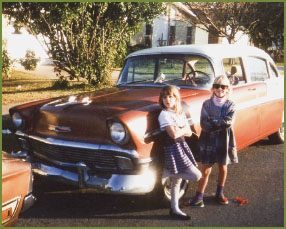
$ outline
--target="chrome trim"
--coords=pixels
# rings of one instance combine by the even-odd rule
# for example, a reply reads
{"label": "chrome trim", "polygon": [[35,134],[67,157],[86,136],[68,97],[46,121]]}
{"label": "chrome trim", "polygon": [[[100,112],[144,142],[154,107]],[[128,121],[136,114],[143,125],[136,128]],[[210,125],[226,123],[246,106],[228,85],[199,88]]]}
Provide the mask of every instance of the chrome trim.
{"label": "chrome trim", "polygon": [[19,151],[16,153],[12,152],[11,155],[12,156],[16,158],[25,159],[27,158],[28,153],[25,151]]}
{"label": "chrome trim", "polygon": [[141,174],[131,175],[115,174],[111,174],[109,178],[100,177],[99,175],[89,175],[87,171],[88,170],[87,166],[83,163],[79,164],[78,167],[77,173],[65,170],[39,163],[33,163],[32,168],[33,172],[39,175],[48,177],[55,180],[59,180],[68,184],[80,186],[78,187],[83,188],[90,188],[95,191],[100,192],[122,194],[144,194],[150,192],[154,189],[156,181],[156,174],[149,167],[144,169]]}
{"label": "chrome trim", "polygon": [[33,152],[36,156],[46,160],[54,164],[59,166],[70,167],[75,167],[82,166],[82,162],[76,163],[63,162],[52,159],[36,152]]}
{"label": "chrome trim", "polygon": [[30,194],[25,197],[21,211],[21,213],[27,210],[28,209],[35,203],[36,199],[32,194]]}
{"label": "chrome trim", "polygon": [[160,128],[159,128],[152,130],[145,134],[144,137],[145,139],[150,137],[155,136],[161,133],[162,132]]}
{"label": "chrome trim", "polygon": [[58,126],[51,124],[49,124],[48,127],[49,130],[57,132],[71,132],[71,128],[70,127],[62,126]]}
{"label": "chrome trim", "polygon": [[2,212],[7,211],[9,209],[11,209],[12,213],[11,215],[2,221],[2,225],[7,222],[12,218],[13,218],[15,214],[18,209],[21,199],[21,196],[18,196],[13,199],[11,199],[4,203],[2,203]]}
{"label": "chrome trim", "polygon": [[39,141],[40,141],[46,144],[54,145],[59,146],[63,146],[75,148],[89,149],[94,150],[106,150],[110,151],[121,152],[134,157],[139,159],[139,155],[137,151],[133,150],[124,149],[116,146],[108,145],[95,144],[80,142],[75,142],[63,140],[61,140],[53,138],[43,138],[36,136],[26,134],[20,131],[16,131],[15,135],[33,139]]}
{"label": "chrome trim", "polygon": [[152,162],[154,160],[151,158],[147,158],[143,159],[139,159],[138,161],[138,164],[143,164]]}

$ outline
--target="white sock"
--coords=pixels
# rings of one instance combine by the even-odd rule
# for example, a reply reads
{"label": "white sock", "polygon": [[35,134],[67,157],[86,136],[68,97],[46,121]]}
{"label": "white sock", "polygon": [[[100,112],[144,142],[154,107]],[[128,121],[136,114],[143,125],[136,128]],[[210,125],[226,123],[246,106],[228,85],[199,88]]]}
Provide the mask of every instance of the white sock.
{"label": "white sock", "polygon": [[173,213],[180,215],[186,215],[185,213],[180,210],[179,205],[179,198],[180,184],[182,179],[178,178],[171,177],[172,184],[171,191],[171,206]]}

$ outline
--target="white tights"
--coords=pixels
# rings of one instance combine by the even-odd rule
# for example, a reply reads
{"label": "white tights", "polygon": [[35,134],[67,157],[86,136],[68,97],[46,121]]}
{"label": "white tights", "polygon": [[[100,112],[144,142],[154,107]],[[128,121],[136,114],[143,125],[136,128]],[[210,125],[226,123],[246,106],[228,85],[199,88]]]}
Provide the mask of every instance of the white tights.
{"label": "white tights", "polygon": [[[182,215],[186,215],[185,213],[180,210],[179,206],[180,186],[183,177],[183,179],[185,179],[189,180],[198,181],[201,177],[202,175],[200,171],[197,167],[193,166],[181,173],[175,174],[170,174],[171,182],[172,182],[171,191],[171,207],[174,213]],[[164,171],[165,175],[169,172]]]}

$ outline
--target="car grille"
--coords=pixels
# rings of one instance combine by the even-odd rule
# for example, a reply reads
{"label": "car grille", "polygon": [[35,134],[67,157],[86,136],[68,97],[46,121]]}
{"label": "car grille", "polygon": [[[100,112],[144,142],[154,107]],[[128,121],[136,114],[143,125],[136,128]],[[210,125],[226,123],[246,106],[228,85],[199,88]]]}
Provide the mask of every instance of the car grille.
{"label": "car grille", "polygon": [[31,140],[31,145],[35,153],[49,160],[55,160],[61,162],[74,163],[83,162],[92,169],[99,169],[116,170],[117,168],[116,162],[113,155],[113,151],[101,150],[95,150],[69,147],[52,145],[41,142],[35,140]]}

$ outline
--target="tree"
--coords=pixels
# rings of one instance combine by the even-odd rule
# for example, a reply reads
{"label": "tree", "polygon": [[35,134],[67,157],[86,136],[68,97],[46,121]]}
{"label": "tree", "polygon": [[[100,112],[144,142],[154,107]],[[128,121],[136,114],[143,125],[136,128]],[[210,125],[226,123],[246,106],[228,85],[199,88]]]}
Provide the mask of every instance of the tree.
{"label": "tree", "polygon": [[191,18],[192,23],[201,28],[218,37],[226,37],[230,43],[234,43],[237,32],[242,32],[242,34],[248,34],[255,45],[267,51],[274,44],[280,51],[283,50],[284,44],[284,2],[185,2],[184,4],[197,15]]}
{"label": "tree", "polygon": [[20,58],[20,63],[24,68],[24,69],[29,71],[31,70],[35,70],[37,65],[37,63],[41,60],[38,58],[36,58],[34,51],[30,50],[27,50],[25,57],[26,58]]}
{"label": "tree", "polygon": [[55,2],[49,3],[45,2],[5,2],[3,5],[3,13],[8,15],[10,19],[26,28],[28,32],[40,39],[41,36],[44,41],[44,45],[50,57],[55,63],[55,70],[59,72],[63,70],[69,73],[71,79],[83,77],[91,83],[95,85],[108,84],[114,59],[118,55],[123,54],[130,36],[137,32],[143,22],[150,21],[165,11],[165,3],[141,2],[102,2],[98,3],[92,2]]}
{"label": "tree", "polygon": [[11,77],[11,73],[12,67],[14,63],[14,59],[13,61],[10,56],[9,57],[8,52],[4,46],[4,49],[2,51],[2,73],[4,73],[8,79],[9,78]]}
{"label": "tree", "polygon": [[196,16],[192,17],[191,20],[196,26],[201,28],[218,37],[226,37],[229,42],[234,44],[237,33],[240,32],[246,33],[247,28],[243,27],[240,22],[241,18],[245,17],[245,8],[249,6],[244,2],[183,2],[187,7],[194,12]]}
{"label": "tree", "polygon": [[253,7],[248,7],[246,13],[249,17],[245,17],[242,21],[242,25],[248,28],[248,32],[255,46],[259,47],[265,50],[267,50],[275,45],[277,53],[283,52],[284,48],[284,2],[253,2],[249,3]]}

